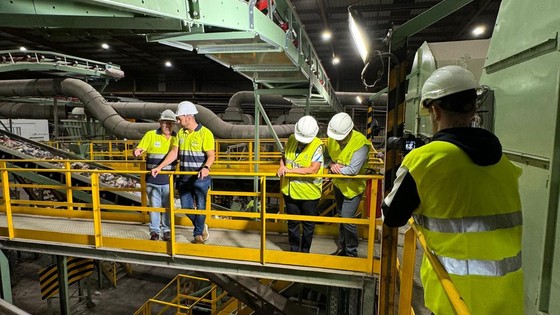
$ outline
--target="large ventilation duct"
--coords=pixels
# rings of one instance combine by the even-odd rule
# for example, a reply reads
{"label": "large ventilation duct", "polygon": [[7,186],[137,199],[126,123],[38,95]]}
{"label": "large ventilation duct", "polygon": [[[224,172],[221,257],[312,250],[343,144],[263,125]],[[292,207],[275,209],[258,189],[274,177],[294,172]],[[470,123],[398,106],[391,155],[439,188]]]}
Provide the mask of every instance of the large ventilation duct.
{"label": "large ventilation duct", "polygon": [[[228,123],[224,121],[214,113],[207,108],[197,105],[198,113],[197,118],[202,124],[212,130],[215,136],[226,139],[233,138],[254,138],[255,125],[236,125]],[[152,119],[155,117],[159,117],[160,113],[166,109],[170,109],[176,111],[178,104],[168,103],[133,103],[120,102],[110,104],[117,113],[125,117],[132,117]],[[273,125],[274,132],[280,137],[287,137],[293,133],[294,125]],[[269,126],[259,126],[259,137],[266,138],[271,137]],[[142,115],[137,114],[142,113]]]}
{"label": "large ventilation duct", "polygon": [[[59,95],[79,98],[89,112],[110,132],[120,138],[139,139],[148,131],[159,127],[158,123],[132,123],[125,120],[113,107],[122,105],[121,111],[132,110],[136,115],[141,114],[153,113],[151,117],[158,117],[160,112],[167,108],[175,110],[178,104],[140,103],[117,103],[111,106],[92,86],[80,80],[67,78],[65,79],[45,79],[0,81],[0,96],[39,97],[53,97]],[[224,122],[211,111],[201,106],[197,105],[199,111],[198,120],[212,131],[218,138],[250,138],[254,137],[255,126],[251,125],[234,125]],[[279,137],[286,137],[293,133],[293,125],[277,125],[272,127]],[[28,115],[35,115],[29,113],[36,107],[23,107],[21,103],[15,103],[11,109],[13,111],[17,106],[22,113],[20,117]],[[272,136],[268,126],[259,126],[259,137],[266,138]],[[42,111],[46,115],[53,115],[47,111]],[[158,114],[153,114],[155,110]]]}
{"label": "large ventilation duct", "polygon": [[68,109],[63,106],[58,106],[57,111],[57,116],[55,116],[54,111],[54,106],[35,103],[19,102],[12,102],[4,101],[0,103],[0,116],[5,118],[24,119],[54,119],[54,117],[58,117],[60,119],[64,119],[68,118]]}

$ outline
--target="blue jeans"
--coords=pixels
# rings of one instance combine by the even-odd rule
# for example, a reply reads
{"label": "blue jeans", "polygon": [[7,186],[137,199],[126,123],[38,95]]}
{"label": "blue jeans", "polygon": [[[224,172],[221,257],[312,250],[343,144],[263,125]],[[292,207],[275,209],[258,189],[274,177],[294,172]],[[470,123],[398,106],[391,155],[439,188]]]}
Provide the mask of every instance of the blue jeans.
{"label": "blue jeans", "polygon": [[[169,184],[159,185],[155,184],[147,183],[147,190],[148,202],[150,207],[156,207],[169,208]],[[159,212],[150,212],[150,221],[149,228],[150,232],[160,233],[162,229],[163,233],[170,232],[170,220],[168,212],[161,213]],[[163,217],[162,221],[159,217]],[[160,225],[161,223],[161,229],[160,231]]]}
{"label": "blue jeans", "polygon": [[[354,224],[339,224],[339,236],[338,240],[341,247],[344,249],[347,256],[352,256],[356,257],[358,254],[357,250],[358,246],[358,239],[357,226]],[[343,218],[353,218],[361,201],[361,194],[349,199],[344,196],[340,190],[335,185],[334,190],[337,213]]]}
{"label": "blue jeans", "polygon": [[[195,176],[191,176],[188,181],[177,181],[177,187],[181,202],[181,207],[184,209],[194,209],[196,204],[196,210],[206,210],[206,197],[210,186],[211,180],[210,176],[203,179],[199,179]],[[191,221],[194,227],[193,232],[194,237],[202,235],[204,229],[205,219],[205,215],[198,215],[188,214],[187,216]]]}

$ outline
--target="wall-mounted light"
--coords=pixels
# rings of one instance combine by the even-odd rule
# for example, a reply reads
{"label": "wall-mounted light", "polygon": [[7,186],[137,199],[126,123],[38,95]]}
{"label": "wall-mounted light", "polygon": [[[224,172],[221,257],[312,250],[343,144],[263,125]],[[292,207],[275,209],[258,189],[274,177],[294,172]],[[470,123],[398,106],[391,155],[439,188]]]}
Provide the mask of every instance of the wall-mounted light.
{"label": "wall-mounted light", "polygon": [[172,62],[170,61],[165,61],[165,67],[169,68],[172,67]]}
{"label": "wall-mounted light", "polygon": [[370,40],[366,33],[365,26],[361,18],[357,12],[350,7],[348,7],[349,21],[349,26],[352,37],[355,43],[361,57],[365,64],[368,58],[370,50],[371,44]]}

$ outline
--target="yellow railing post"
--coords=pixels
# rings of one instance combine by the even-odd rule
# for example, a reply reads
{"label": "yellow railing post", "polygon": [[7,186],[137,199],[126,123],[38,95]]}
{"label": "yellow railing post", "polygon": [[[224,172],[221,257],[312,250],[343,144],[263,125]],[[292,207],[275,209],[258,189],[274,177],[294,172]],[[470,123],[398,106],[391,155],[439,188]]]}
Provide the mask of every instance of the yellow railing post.
{"label": "yellow railing post", "polygon": [[[266,254],[265,256],[266,248],[266,193],[266,176],[261,176],[261,205],[260,209],[261,227],[261,263],[264,265],[266,261]],[[258,199],[255,201],[258,202]]]}
{"label": "yellow railing post", "polygon": [[0,162],[2,182],[3,195],[5,204],[6,215],[7,219],[8,231],[8,235],[9,239],[13,239],[15,236],[12,216],[11,199],[9,186],[9,175],[7,169],[7,163],[3,161]]}
{"label": "yellow railing post", "polygon": [[412,228],[409,227],[406,231],[404,236],[403,260],[401,265],[399,297],[399,315],[407,315],[411,314],[412,306],[412,294],[413,286],[414,270],[416,255],[416,237]]}
{"label": "yellow railing post", "polygon": [[[141,203],[142,207],[147,207],[148,205],[147,194],[147,190],[146,177],[143,173],[140,177]],[[143,223],[151,222],[150,221],[150,219],[149,212],[144,210],[143,212],[142,210],[143,218]],[[170,186],[170,191],[172,188],[172,186]]]}
{"label": "yellow railing post", "polygon": [[176,239],[175,237],[176,233],[175,226],[175,208],[174,185],[174,175],[169,173],[169,208],[165,210],[168,211],[169,217],[170,239],[169,243],[168,243],[170,247],[168,252],[171,256],[175,256],[175,244]]}
{"label": "yellow railing post", "polygon": [[102,247],[102,233],[101,218],[99,188],[99,173],[92,173],[91,176],[92,200],[93,219],[95,247]]}
{"label": "yellow railing post", "polygon": [[[374,212],[372,216],[372,205],[375,205],[374,198],[370,198],[370,204],[365,206],[370,206],[369,218],[368,233],[367,254],[368,262],[368,266],[367,270],[374,274],[374,251],[376,228],[376,216]],[[373,180],[370,180],[372,184],[370,193],[373,194],[374,192],[373,188],[374,184]],[[375,187],[377,184],[375,181]]]}
{"label": "yellow railing post", "polygon": [[71,169],[71,162],[67,161],[66,160],[64,164],[65,166],[65,178],[66,184],[65,182],[66,189],[66,193],[68,205],[67,208],[70,211],[74,210],[73,209],[72,205],[73,201],[72,178],[72,174],[69,170]]}

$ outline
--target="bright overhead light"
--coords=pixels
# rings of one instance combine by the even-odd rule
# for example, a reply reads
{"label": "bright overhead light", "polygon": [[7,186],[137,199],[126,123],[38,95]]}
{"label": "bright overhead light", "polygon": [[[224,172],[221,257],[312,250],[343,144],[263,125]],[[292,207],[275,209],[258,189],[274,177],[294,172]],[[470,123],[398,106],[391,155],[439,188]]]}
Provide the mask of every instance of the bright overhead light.
{"label": "bright overhead light", "polygon": [[370,48],[370,44],[369,39],[365,33],[364,24],[360,23],[358,15],[352,11],[350,7],[348,8],[349,18],[349,27],[354,41],[361,57],[365,64],[368,57]]}
{"label": "bright overhead light", "polygon": [[165,61],[165,66],[169,68],[170,67],[172,67],[172,65],[171,61]]}
{"label": "bright overhead light", "polygon": [[486,30],[486,27],[484,26],[477,26],[472,30],[472,34],[475,36],[479,36],[484,34]]}
{"label": "bright overhead light", "polygon": [[362,98],[360,96],[356,96],[356,100],[358,104],[361,104],[362,102]]}
{"label": "bright overhead light", "polygon": [[22,46],[18,49],[21,51],[27,51],[27,48],[23,46]]}
{"label": "bright overhead light", "polygon": [[332,36],[332,32],[329,30],[324,30],[322,33],[322,39],[323,41],[327,41],[331,40]]}
{"label": "bright overhead light", "polygon": [[110,46],[106,43],[102,43],[101,46],[103,49],[109,49]]}
{"label": "bright overhead light", "polygon": [[333,56],[332,63],[334,65],[336,65],[340,63],[340,58],[335,56],[334,58]]}

